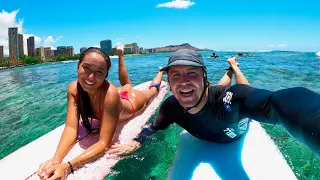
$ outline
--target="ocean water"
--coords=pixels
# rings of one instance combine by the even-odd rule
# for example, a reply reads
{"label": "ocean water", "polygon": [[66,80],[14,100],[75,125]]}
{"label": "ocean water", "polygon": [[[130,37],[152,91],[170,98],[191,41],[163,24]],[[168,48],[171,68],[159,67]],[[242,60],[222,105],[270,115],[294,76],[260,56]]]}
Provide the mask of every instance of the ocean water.
{"label": "ocean water", "polygon": [[[67,104],[66,91],[69,83],[77,78],[76,70],[78,61],[68,61],[42,64],[0,71],[0,159],[63,124],[65,120]],[[320,93],[320,58],[314,53],[282,51],[275,51],[271,52],[249,52],[255,56],[239,57],[240,67],[252,86],[271,90],[275,90],[297,86],[302,86]],[[179,135],[182,130],[178,125],[171,125],[167,130],[159,132],[149,140],[145,142],[144,146],[132,154],[123,158],[114,168],[111,175],[105,179],[111,180],[134,179],[148,180],[153,179],[161,180],[166,179],[167,174],[175,155],[177,146],[179,142]],[[268,125],[264,125],[264,127],[278,146],[298,179],[320,179],[320,161],[307,148],[290,137],[282,128]],[[135,85],[151,80],[156,74],[159,66],[163,66],[167,63],[168,53],[134,56],[126,56],[125,60],[131,81]],[[216,71],[228,67],[227,58],[237,53],[233,52],[217,52],[217,55],[224,57],[214,59],[208,58],[212,52],[202,52],[208,71],[208,77],[215,85],[226,71]],[[108,79],[119,87],[117,69],[117,59],[112,59],[112,65]],[[158,112],[150,120],[154,120]]]}

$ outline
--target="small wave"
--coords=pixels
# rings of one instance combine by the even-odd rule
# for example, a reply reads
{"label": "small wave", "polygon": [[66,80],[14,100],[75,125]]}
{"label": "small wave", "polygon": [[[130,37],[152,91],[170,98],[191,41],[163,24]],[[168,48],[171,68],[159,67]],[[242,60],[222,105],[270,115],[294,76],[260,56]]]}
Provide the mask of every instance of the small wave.
{"label": "small wave", "polygon": [[61,61],[64,63],[71,63],[69,62],[79,61],[77,60],[68,60],[66,61]]}
{"label": "small wave", "polygon": [[320,58],[320,52],[318,52],[317,51],[316,56],[319,56]]}
{"label": "small wave", "polygon": [[[272,52],[272,50],[234,50],[231,49],[227,50],[220,51],[221,52],[224,52],[222,51],[227,52]],[[217,51],[218,53],[219,51]]]}
{"label": "small wave", "polygon": [[110,59],[114,59],[119,57],[116,55],[114,56],[110,56],[109,55]]}

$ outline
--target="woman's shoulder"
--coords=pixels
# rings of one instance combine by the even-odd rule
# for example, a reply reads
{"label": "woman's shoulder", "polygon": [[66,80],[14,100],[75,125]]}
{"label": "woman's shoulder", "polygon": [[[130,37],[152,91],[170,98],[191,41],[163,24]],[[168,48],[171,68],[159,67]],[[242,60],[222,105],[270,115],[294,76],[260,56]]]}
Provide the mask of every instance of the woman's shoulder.
{"label": "woman's shoulder", "polygon": [[68,87],[68,93],[74,95],[78,94],[77,93],[77,85],[78,81],[76,80],[72,82],[71,82]]}
{"label": "woman's shoulder", "polygon": [[107,83],[107,89],[106,87],[107,93],[114,94],[118,94],[118,90],[116,86],[111,82],[106,80],[105,83],[106,85]]}
{"label": "woman's shoulder", "polygon": [[117,87],[111,82],[110,81],[106,81],[105,85],[106,84],[107,85],[106,92],[105,100],[109,99],[108,100],[110,101],[112,98],[115,102],[117,99],[121,99],[120,98]]}

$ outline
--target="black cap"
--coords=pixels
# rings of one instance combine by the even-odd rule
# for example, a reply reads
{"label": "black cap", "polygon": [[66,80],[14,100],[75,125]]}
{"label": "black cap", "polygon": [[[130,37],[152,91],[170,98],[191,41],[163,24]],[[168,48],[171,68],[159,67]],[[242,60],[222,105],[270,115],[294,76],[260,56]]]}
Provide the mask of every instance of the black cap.
{"label": "black cap", "polygon": [[203,67],[206,72],[206,68],[202,57],[201,54],[196,51],[189,49],[181,49],[176,51],[170,55],[169,60],[167,66],[161,69],[161,71],[168,71],[168,69],[172,66],[182,65],[187,66],[194,66]]}

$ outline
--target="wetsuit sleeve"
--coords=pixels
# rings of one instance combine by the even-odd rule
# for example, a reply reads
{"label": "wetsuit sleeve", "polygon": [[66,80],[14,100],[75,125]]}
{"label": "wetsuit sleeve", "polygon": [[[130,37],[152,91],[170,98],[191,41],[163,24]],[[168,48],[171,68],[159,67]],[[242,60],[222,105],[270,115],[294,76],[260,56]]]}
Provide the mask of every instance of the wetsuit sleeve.
{"label": "wetsuit sleeve", "polygon": [[168,98],[167,98],[162,104],[159,110],[159,111],[158,115],[156,119],[153,123],[152,125],[156,131],[161,130],[162,130],[166,129],[169,125],[173,123],[173,120],[176,113],[174,111],[175,107],[172,102],[174,98],[172,96]]}
{"label": "wetsuit sleeve", "polygon": [[260,122],[272,124],[279,124],[293,137],[306,145],[320,158],[320,94],[314,92],[308,89],[300,87],[285,89],[273,92],[261,89],[257,89],[246,85],[233,85],[230,89],[234,96],[233,102],[239,104],[239,116],[251,118]]}
{"label": "wetsuit sleeve", "polygon": [[171,123],[172,125],[172,121],[171,121],[164,115],[168,115],[168,111],[167,113],[168,108],[170,105],[170,97],[163,102],[161,106],[157,117],[155,121],[151,124],[145,126],[136,138],[135,138],[132,140],[139,142],[141,145],[145,141],[147,137],[152,135],[156,133],[159,130],[163,130],[167,128]]}

